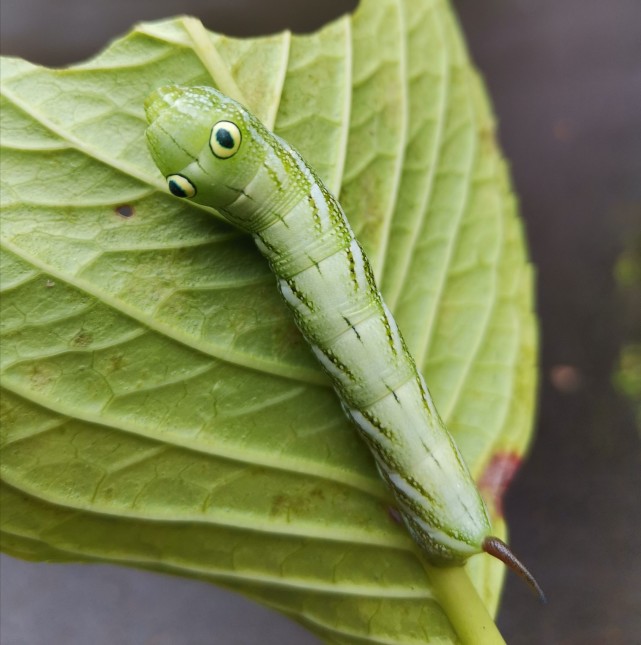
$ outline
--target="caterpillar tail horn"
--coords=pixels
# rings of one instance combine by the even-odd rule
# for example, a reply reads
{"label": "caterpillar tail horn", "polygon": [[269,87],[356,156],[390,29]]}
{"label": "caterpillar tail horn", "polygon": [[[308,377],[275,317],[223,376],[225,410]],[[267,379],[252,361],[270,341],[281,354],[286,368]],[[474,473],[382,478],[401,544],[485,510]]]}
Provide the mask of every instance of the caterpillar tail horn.
{"label": "caterpillar tail horn", "polygon": [[542,603],[546,603],[547,601],[545,594],[534,577],[519,559],[515,556],[506,543],[494,536],[490,536],[484,539],[482,547],[484,552],[496,558],[501,561],[510,569],[523,579],[539,597]]}

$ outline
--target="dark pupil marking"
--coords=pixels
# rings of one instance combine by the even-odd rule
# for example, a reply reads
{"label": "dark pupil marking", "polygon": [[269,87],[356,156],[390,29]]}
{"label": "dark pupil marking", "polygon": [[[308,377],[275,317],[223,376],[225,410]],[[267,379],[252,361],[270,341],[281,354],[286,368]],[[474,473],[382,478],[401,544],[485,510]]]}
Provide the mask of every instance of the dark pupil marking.
{"label": "dark pupil marking", "polygon": [[228,129],[221,128],[216,131],[215,136],[218,144],[225,148],[230,149],[234,148],[234,140]]}
{"label": "dark pupil marking", "polygon": [[170,192],[174,195],[182,198],[187,197],[187,193],[183,189],[176,181],[172,179],[173,180],[169,180],[168,185]]}

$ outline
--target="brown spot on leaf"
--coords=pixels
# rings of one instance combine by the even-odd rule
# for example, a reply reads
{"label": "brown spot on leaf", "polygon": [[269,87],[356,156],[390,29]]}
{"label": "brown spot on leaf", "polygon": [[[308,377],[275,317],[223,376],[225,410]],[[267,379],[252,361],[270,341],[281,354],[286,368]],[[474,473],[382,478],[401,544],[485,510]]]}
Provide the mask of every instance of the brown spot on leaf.
{"label": "brown spot on leaf", "polygon": [[318,487],[314,487],[309,493],[296,495],[280,494],[274,497],[271,505],[270,514],[273,516],[284,516],[289,520],[292,513],[294,515],[308,512],[317,504],[325,499],[325,491]]}
{"label": "brown spot on leaf", "polygon": [[118,206],[113,211],[120,216],[127,219],[131,218],[135,213],[135,208],[131,205],[127,204],[123,204]]}
{"label": "brown spot on leaf", "polygon": [[32,366],[29,371],[29,378],[31,385],[34,389],[46,389],[52,381],[58,377],[58,371],[50,365],[45,363],[39,363]]}
{"label": "brown spot on leaf", "polygon": [[93,339],[93,334],[85,330],[80,330],[72,339],[70,344],[74,347],[80,347],[78,348],[86,347],[92,343]]}
{"label": "brown spot on leaf", "polygon": [[284,515],[282,514],[288,515],[290,508],[290,499],[288,495],[283,494],[279,494],[273,498],[270,513],[273,516]]}
{"label": "brown spot on leaf", "polygon": [[119,371],[123,367],[124,363],[124,354],[116,354],[108,358],[108,371],[113,372]]}
{"label": "brown spot on leaf", "polygon": [[478,484],[479,489],[489,508],[491,514],[495,514],[500,517],[503,516],[503,497],[522,462],[522,458],[514,452],[507,453],[499,453],[493,456],[480,477]]}

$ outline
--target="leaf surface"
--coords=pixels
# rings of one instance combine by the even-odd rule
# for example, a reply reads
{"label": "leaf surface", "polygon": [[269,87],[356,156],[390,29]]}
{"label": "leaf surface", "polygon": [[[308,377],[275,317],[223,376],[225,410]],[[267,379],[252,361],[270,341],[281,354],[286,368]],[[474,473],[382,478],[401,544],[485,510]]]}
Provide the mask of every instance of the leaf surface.
{"label": "leaf surface", "polygon": [[[207,579],[246,594],[291,615],[331,643],[446,643],[459,638],[436,581],[421,567],[409,538],[390,512],[391,502],[367,450],[343,416],[338,401],[279,298],[272,275],[250,240],[205,210],[170,196],[144,145],[143,100],[152,89],[168,82],[234,87],[253,111],[296,147],[339,196],[436,401],[486,497],[498,534],[505,533],[498,496],[526,447],[532,423],[535,388],[535,322],[532,310],[532,275],[505,166],[494,139],[494,124],[482,86],[467,56],[449,6],[441,0],[364,0],[357,12],[304,37],[285,33],[246,41],[204,32],[192,18],[141,24],[94,59],[66,70],[50,70],[15,59],[2,60],[2,354],[2,549],[28,559],[113,562]],[[466,569],[491,611],[497,610],[503,567],[482,555],[471,559]]]}

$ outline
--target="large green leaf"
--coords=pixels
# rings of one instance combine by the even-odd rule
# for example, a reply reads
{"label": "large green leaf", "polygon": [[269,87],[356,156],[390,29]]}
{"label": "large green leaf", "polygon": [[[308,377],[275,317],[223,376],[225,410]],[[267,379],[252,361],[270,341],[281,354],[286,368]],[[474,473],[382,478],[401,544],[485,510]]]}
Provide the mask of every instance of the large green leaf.
{"label": "large green leaf", "polygon": [[[526,446],[533,416],[535,327],[532,311],[532,278],[506,170],[494,138],[494,125],[482,87],[469,61],[449,6],[442,0],[365,0],[357,12],[305,37],[283,34],[245,41],[208,33],[192,18],[142,24],[90,62],[63,70],[50,70],[15,59],[2,60],[2,549],[18,557],[58,561],[107,561],[203,578],[242,592],[283,611],[334,643],[402,643],[468,641],[476,628],[469,587],[461,591],[450,572],[423,568],[408,537],[390,512],[390,500],[368,452],[342,414],[336,398],[281,303],[271,274],[249,240],[204,210],[169,195],[144,146],[143,97],[162,83],[214,84],[239,97],[270,126],[296,146],[338,194],[373,263],[385,295],[444,415],[487,499],[498,534],[504,533],[498,494]],[[497,609],[503,566],[479,555],[466,568],[491,613]]]}

